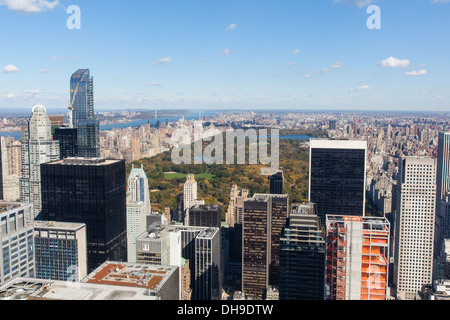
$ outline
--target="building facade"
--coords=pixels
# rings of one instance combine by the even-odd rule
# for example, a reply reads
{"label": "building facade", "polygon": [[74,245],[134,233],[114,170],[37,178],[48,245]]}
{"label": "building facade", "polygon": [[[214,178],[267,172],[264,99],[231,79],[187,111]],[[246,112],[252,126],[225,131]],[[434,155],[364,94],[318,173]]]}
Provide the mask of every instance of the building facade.
{"label": "building facade", "polygon": [[10,281],[15,278],[20,277],[35,277],[35,271],[34,247],[33,232],[32,204],[12,202],[0,202],[0,241],[1,247],[0,264],[0,284]]}
{"label": "building facade", "polygon": [[59,142],[52,140],[51,129],[51,123],[44,106],[37,105],[33,108],[31,117],[28,122],[28,126],[24,131],[22,142],[22,176],[20,180],[20,189],[21,201],[25,202],[29,202],[33,204],[33,213],[36,217],[40,213],[42,205],[41,202],[41,169],[39,165],[59,159]]}
{"label": "building facade", "polygon": [[314,203],[293,206],[286,227],[281,238],[280,275],[279,293],[281,300],[324,300],[325,296],[324,291],[325,285],[324,281],[325,267],[325,241],[323,232],[320,224],[320,220],[317,215]]}
{"label": "building facade", "polygon": [[388,289],[388,275],[390,228],[389,221],[385,218],[381,218],[346,216],[338,216],[328,215],[326,222],[326,299],[331,300],[386,300],[389,294]]}
{"label": "building facade", "polygon": [[94,100],[93,77],[91,77],[89,69],[79,69],[71,76],[70,83],[70,98],[69,105],[71,121],[71,128],[77,128],[77,137],[78,157],[86,157],[93,158],[100,157],[100,147],[99,124],[95,117],[94,108]]}
{"label": "building facade", "polygon": [[242,252],[242,290],[245,296],[255,299],[263,299],[269,286],[279,286],[281,242],[282,232],[289,214],[289,199],[288,195],[279,195],[255,194],[252,198],[244,202],[244,208]]}
{"label": "building facade", "polygon": [[110,160],[90,158],[67,158],[42,165],[42,216],[40,220],[49,221],[82,223],[86,224],[87,233],[88,273],[107,260],[127,261],[126,194],[126,177],[125,162],[121,160]]}
{"label": "building facade", "polygon": [[317,207],[317,212],[321,220],[321,224],[325,225],[325,217],[330,214],[337,215],[365,216],[366,178],[367,141],[333,140],[311,139],[310,144],[310,165],[309,188],[309,201],[315,203]]}
{"label": "building facade", "polygon": [[395,222],[394,273],[394,285],[396,289],[396,295],[398,299],[407,300],[416,298],[423,285],[432,285],[435,219],[436,183],[436,159],[429,157],[405,157],[400,160],[399,171],[399,180],[395,189],[395,203],[393,203],[393,210]]}
{"label": "building facade", "polygon": [[35,258],[35,266],[36,268],[35,277],[39,279],[44,279],[80,282],[87,274],[87,255],[86,224],[75,223],[42,221],[35,221],[34,226]]}
{"label": "building facade", "polygon": [[151,212],[151,208],[148,181],[148,179],[142,167],[140,168],[134,168],[134,165],[128,178],[127,203],[127,250],[128,262],[136,262],[136,240],[137,236],[146,230],[147,217]]}

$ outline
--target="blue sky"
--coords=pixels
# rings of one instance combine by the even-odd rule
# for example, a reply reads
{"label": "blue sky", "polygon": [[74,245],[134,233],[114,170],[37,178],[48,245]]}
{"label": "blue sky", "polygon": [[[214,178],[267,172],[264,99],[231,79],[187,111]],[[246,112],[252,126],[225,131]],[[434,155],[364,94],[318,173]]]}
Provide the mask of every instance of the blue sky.
{"label": "blue sky", "polygon": [[[89,68],[94,78],[95,109],[171,109],[175,108],[198,109],[266,109],[423,110],[448,111],[450,106],[450,0],[226,0],[132,0],[126,1],[86,0],[0,0],[0,34],[2,46],[0,53],[0,108],[30,108],[39,102],[49,109],[64,109],[68,104],[70,75],[80,68]],[[65,21],[71,16],[65,12],[70,5],[77,5],[81,11],[81,30],[69,30]],[[377,5],[381,11],[381,30],[369,30],[365,23],[371,15],[366,12],[368,5]]]}

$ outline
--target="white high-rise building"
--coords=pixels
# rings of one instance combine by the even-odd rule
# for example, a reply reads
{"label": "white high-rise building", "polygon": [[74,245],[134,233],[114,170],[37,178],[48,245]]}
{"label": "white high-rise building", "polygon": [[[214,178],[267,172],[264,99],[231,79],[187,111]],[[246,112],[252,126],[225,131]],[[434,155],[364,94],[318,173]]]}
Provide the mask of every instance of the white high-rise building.
{"label": "white high-rise building", "polygon": [[147,215],[151,213],[151,207],[149,190],[148,179],[142,166],[138,169],[133,166],[128,179],[127,206],[127,240],[128,262],[136,262],[136,238],[146,230],[146,223]]}
{"label": "white high-rise building", "polygon": [[394,258],[394,282],[397,298],[407,300],[416,298],[417,292],[421,290],[424,285],[432,285],[435,215],[436,177],[436,160],[430,157],[405,157],[400,162],[399,170],[400,174],[399,180],[395,188],[393,211],[395,219],[395,230],[394,235],[395,239]]}
{"label": "white high-rise building", "polygon": [[54,161],[59,159],[59,142],[52,140],[51,129],[51,122],[47,114],[44,106],[40,105],[36,105],[32,110],[32,114],[28,123],[28,127],[25,130],[24,138],[22,142],[22,177],[20,180],[20,197],[23,202],[28,202],[33,204],[33,213],[35,217],[40,213],[42,205],[41,202],[41,182],[40,165],[46,163]]}
{"label": "white high-rise building", "polygon": [[186,210],[196,205],[200,205],[205,204],[203,200],[198,200],[197,197],[197,181],[195,180],[195,176],[192,174],[188,174],[186,181],[184,185],[184,210]]}

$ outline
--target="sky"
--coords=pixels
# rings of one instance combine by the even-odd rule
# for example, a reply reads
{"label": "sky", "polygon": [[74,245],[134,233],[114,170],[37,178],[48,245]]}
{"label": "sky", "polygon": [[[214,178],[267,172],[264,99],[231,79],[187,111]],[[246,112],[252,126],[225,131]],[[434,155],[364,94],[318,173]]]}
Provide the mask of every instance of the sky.
{"label": "sky", "polygon": [[[0,111],[10,107],[30,109],[39,102],[49,110],[64,110],[68,105],[70,77],[77,69],[89,69],[94,79],[95,110],[153,109],[228,109],[355,110],[450,111],[450,0],[144,0],[94,0],[0,0]],[[80,9],[80,29],[69,29],[66,21],[73,22],[73,11],[66,11],[73,4]],[[380,23],[380,29],[370,29],[366,22],[373,17]],[[379,16],[366,9],[374,4],[379,10]]]}

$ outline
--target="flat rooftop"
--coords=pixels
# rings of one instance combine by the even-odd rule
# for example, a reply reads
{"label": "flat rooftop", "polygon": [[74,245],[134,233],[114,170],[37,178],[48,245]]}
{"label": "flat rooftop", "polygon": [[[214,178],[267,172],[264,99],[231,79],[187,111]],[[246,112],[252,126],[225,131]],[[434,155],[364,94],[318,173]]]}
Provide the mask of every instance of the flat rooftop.
{"label": "flat rooftop", "polygon": [[359,140],[345,140],[323,139],[311,139],[310,142],[310,146],[311,148],[322,149],[320,148],[327,149],[367,149],[367,141]]}
{"label": "flat rooftop", "polygon": [[76,165],[95,166],[102,166],[123,161],[123,160],[108,159],[98,158],[84,158],[79,157],[75,158],[68,158],[51,162],[50,165]]}
{"label": "flat rooftop", "polygon": [[158,297],[152,296],[147,294],[148,290],[144,288],[134,288],[82,283],[72,283],[64,281],[58,281],[24,278],[16,278],[0,287],[0,300],[91,300],[158,300]]}
{"label": "flat rooftop", "polygon": [[117,262],[106,262],[94,271],[86,278],[81,282],[91,284],[100,284],[114,286],[130,287],[146,289],[152,292],[158,292],[163,286],[166,281],[178,270],[178,266],[166,266],[146,264],[132,264]]}
{"label": "flat rooftop", "polygon": [[31,209],[31,204],[27,203],[13,202],[8,202],[0,201],[0,213],[2,213],[7,212],[12,210],[21,208],[21,207],[25,208],[26,207],[30,207]]}
{"label": "flat rooftop", "polygon": [[35,220],[34,223],[34,228],[53,230],[60,230],[75,231],[86,226],[86,224],[82,223],[63,222],[47,221],[41,221]]}

